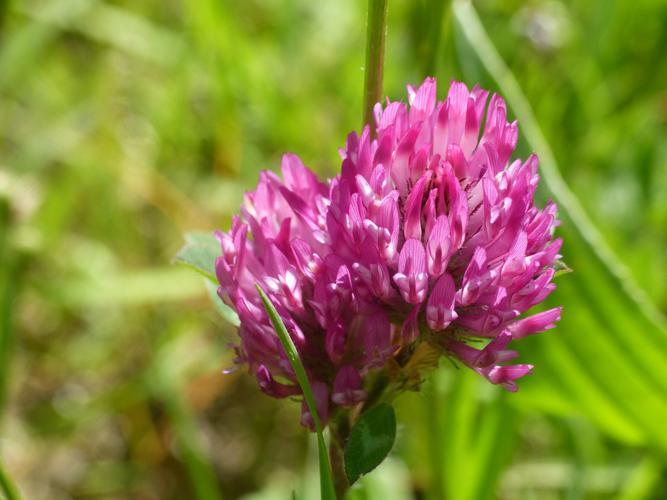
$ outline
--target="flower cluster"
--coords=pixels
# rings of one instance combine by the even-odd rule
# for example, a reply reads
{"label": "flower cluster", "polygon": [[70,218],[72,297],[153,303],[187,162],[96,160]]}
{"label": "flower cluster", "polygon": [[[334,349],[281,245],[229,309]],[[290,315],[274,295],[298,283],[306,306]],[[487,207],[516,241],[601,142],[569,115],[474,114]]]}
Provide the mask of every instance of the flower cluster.
{"label": "flower cluster", "polygon": [[[520,315],[545,299],[555,286],[551,283],[561,241],[553,238],[557,208],[552,202],[541,210],[532,203],[538,181],[536,156],[509,162],[518,137],[517,123],[508,121],[504,100],[477,87],[470,91],[463,83],[453,82],[445,101],[436,102],[436,81],[429,78],[417,89],[408,86],[408,104],[398,101],[376,106],[374,134],[367,126],[360,136],[352,132],[343,151],[340,175],[324,184],[293,155],[283,157],[282,177],[263,171],[256,191],[247,194],[240,218],[235,218],[229,233],[217,233],[223,252],[216,262],[220,298],[237,311],[241,322],[237,362],[248,364],[263,391],[275,398],[301,394],[294,374],[253,285],[257,282],[265,289],[287,327],[308,372],[323,423],[334,409],[358,404],[367,398],[367,376],[391,363],[403,364],[416,344],[425,341],[473,369],[492,382],[516,391],[515,380],[531,372],[531,364],[506,365],[518,353],[507,349],[509,341],[551,328],[560,316],[560,307],[521,319]],[[304,403],[301,423],[312,428],[312,419]],[[490,339],[482,349],[475,348],[469,340]]]}

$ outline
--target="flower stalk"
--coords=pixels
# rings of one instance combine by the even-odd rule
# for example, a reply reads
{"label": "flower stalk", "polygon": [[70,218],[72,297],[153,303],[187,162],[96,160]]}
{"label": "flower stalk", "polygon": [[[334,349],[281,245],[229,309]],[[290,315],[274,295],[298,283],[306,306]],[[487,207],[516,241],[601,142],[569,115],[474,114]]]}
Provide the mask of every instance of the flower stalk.
{"label": "flower stalk", "polygon": [[350,433],[350,425],[348,412],[344,412],[341,416],[329,425],[330,438],[329,445],[329,457],[331,465],[335,492],[337,498],[342,500],[350,486],[346,472],[344,455],[345,445]]}
{"label": "flower stalk", "polygon": [[388,0],[369,0],[368,7],[367,30],[365,74],[364,91],[364,101],[363,120],[362,127],[366,125],[372,125],[373,117],[373,108],[375,104],[381,100],[382,95],[384,51],[385,45],[387,10]]}

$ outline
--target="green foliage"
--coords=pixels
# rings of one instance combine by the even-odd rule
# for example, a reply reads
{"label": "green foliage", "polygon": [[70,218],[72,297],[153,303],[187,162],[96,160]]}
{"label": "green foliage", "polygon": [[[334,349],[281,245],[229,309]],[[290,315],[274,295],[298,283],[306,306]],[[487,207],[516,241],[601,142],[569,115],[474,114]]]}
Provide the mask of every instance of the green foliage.
{"label": "green foliage", "polygon": [[[560,365],[582,367],[571,371],[577,374],[577,380],[570,384],[567,376],[561,379],[567,387],[552,388],[557,376],[540,378],[540,390],[553,398],[578,401],[578,408],[611,434],[630,441],[640,436],[645,445],[667,450],[667,430],[658,423],[667,417],[667,323],[660,313],[636,284],[625,266],[615,257],[562,178],[553,154],[517,81],[493,47],[470,3],[464,0],[457,0],[453,7],[458,26],[517,114],[527,141],[540,157],[542,174],[547,188],[559,204],[568,259],[577,271],[561,281],[561,287],[568,291],[563,334],[553,341],[550,352],[560,352]],[[605,360],[605,367],[584,362],[601,355]],[[549,354],[545,353],[543,365],[549,366]],[[639,337],[629,332],[643,332]],[[609,377],[610,367],[616,376]]]}
{"label": "green foliage", "polygon": [[382,403],[364,412],[352,429],[344,452],[346,471],[350,484],[356,482],[362,474],[367,474],[378,466],[387,456],[393,447],[396,435],[396,418],[392,405]]}
{"label": "green foliage", "polygon": [[182,264],[190,267],[198,272],[212,282],[216,283],[215,264],[216,259],[221,253],[219,244],[212,234],[200,233],[186,233],[185,238],[186,243],[180,251],[175,255],[175,261]]}
{"label": "green foliage", "polygon": [[193,269],[205,277],[205,287],[215,307],[223,318],[231,324],[235,326],[239,326],[239,318],[235,311],[225,304],[217,295],[217,280],[215,274],[215,264],[216,258],[221,254],[220,245],[212,234],[202,233],[186,233],[185,237],[186,243],[176,255],[174,260],[179,263]]}
{"label": "green foliage", "polygon": [[15,487],[3,469],[0,466],[0,489],[7,500],[18,500],[20,497]]}
{"label": "green foliage", "polygon": [[424,463],[428,464],[428,488],[434,498],[481,499],[494,499],[503,468],[503,464],[510,460],[516,446],[517,412],[508,404],[511,397],[497,387],[490,387],[474,373],[466,370],[455,371],[444,364],[426,383],[420,397],[408,396],[404,402],[399,400],[397,408],[398,419],[414,432],[405,433],[404,440],[413,455],[424,454]]}
{"label": "green foliage", "polygon": [[[366,3],[348,0],[186,1],[17,0],[0,6],[0,323],[2,383],[6,390],[1,452],[3,468],[25,498],[203,498],[207,496],[288,499],[296,484],[299,499],[317,497],[317,459],[298,423],[298,404],[266,398],[246,373],[221,375],[233,362],[234,327],[214,312],[207,288],[195,273],[170,265],[186,230],[226,230],[261,169],[277,169],[282,151],[294,151],[323,176],[339,170],[337,151],[350,129],[358,128],[362,104]],[[661,0],[554,0],[474,2],[481,24],[501,62],[468,36],[475,26],[448,2],[389,0],[384,93],[405,100],[405,83],[417,83],[427,72],[439,77],[441,98],[451,77],[503,92],[520,127],[520,156],[537,149],[543,166],[541,198],[557,197],[561,207],[564,261],[575,271],[559,278],[549,306],[564,304],[563,320],[555,331],[520,341],[521,362],[535,363],[534,375],[521,381],[519,393],[503,395],[467,371],[443,363],[418,393],[405,394],[394,402],[401,430],[390,458],[356,483],[350,496],[361,499],[413,498],[490,498],[649,499],[667,497],[665,446],[666,352],[663,318],[667,305],[667,128],[664,83],[667,79],[667,5]]]}

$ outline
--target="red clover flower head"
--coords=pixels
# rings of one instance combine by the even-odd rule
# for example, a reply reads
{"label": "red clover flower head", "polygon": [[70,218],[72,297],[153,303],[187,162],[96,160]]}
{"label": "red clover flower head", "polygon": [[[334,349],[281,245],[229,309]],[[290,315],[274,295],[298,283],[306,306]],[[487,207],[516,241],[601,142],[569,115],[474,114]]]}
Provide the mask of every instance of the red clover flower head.
{"label": "red clover flower head", "polygon": [[[509,163],[519,135],[516,122],[508,123],[505,103],[499,96],[453,81],[446,100],[436,103],[436,81],[430,77],[418,88],[408,87],[408,104],[388,101],[386,107],[376,104],[374,133],[366,126],[360,136],[352,132],[343,151],[341,174],[324,184],[293,155],[285,155],[282,164],[283,180],[269,172],[262,172],[257,190],[247,194],[241,217],[235,218],[229,233],[217,233],[223,252],[216,262],[220,297],[238,312],[241,323],[237,362],[247,363],[256,376],[261,389],[274,398],[301,394],[295,376],[253,285],[259,282],[277,308],[299,352],[313,387],[320,416],[324,422],[337,407],[350,407],[366,400],[372,375],[383,369],[392,374],[408,363],[418,344],[426,343],[470,367],[492,382],[515,392],[515,380],[531,372],[531,364],[506,365],[518,353],[507,348],[511,340],[554,327],[560,316],[560,307],[520,319],[521,314],[543,301],[556,286],[551,283],[562,240],[553,238],[557,207],[550,202],[541,210],[532,203],[538,180],[536,155]],[[303,404],[302,423],[312,428],[312,418]],[[489,339],[483,348],[472,347],[470,340]]]}

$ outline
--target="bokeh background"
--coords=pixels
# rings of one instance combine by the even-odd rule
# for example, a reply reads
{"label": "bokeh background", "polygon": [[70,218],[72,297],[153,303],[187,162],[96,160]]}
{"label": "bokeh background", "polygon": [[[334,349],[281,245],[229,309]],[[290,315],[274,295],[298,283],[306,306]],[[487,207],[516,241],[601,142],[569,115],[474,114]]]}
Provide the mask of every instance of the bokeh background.
{"label": "bokeh background", "polygon": [[[222,376],[233,358],[227,346],[235,332],[217,313],[198,274],[171,264],[186,230],[225,228],[261,169],[276,169],[283,151],[294,151],[322,175],[334,175],[346,133],[360,126],[366,2],[347,0],[0,0],[0,448],[2,469],[26,499],[272,499],[317,497],[315,450],[298,423],[298,404],[265,398],[245,372]],[[541,200],[556,195],[562,209],[565,260],[575,271],[559,278],[550,304],[564,304],[564,318],[557,331],[521,341],[522,358],[537,365],[533,376],[522,380],[519,394],[506,394],[445,362],[418,391],[398,399],[399,437],[392,457],[350,494],[355,499],[667,499],[667,98],[667,3],[659,0],[479,0],[474,3],[493,43],[521,87],[573,197],[550,182],[542,185]],[[405,98],[404,86],[432,73],[439,78],[441,98],[451,78],[499,89],[446,1],[390,0],[384,92],[393,98]],[[529,119],[518,153],[544,152],[540,131]],[[512,117],[526,111],[514,98]]]}

